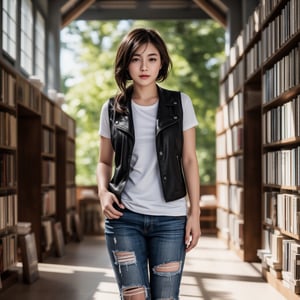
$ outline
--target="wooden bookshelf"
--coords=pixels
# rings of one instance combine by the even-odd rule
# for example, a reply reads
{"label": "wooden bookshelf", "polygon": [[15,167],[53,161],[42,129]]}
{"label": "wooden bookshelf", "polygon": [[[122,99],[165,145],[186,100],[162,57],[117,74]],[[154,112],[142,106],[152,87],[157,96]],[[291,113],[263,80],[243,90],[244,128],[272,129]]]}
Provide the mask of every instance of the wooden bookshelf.
{"label": "wooden bookshelf", "polygon": [[18,109],[18,167],[18,209],[19,221],[24,222],[30,222],[32,226],[32,231],[36,234],[37,253],[40,260],[42,260],[42,239],[43,233],[41,224],[42,210],[42,203],[41,199],[42,191],[42,171],[41,167],[42,163],[41,148],[41,139],[42,135],[41,130],[41,119],[40,115],[29,109],[19,104]]}
{"label": "wooden bookshelf", "polygon": [[77,205],[76,192],[76,184],[75,180],[76,168],[76,160],[75,156],[76,142],[76,124],[74,119],[68,117],[67,134],[67,143],[66,147],[67,155],[67,160],[66,191],[66,216],[65,214],[66,221],[66,226],[65,231],[68,239],[72,239],[79,240],[77,235],[76,224]]}
{"label": "wooden bookshelf", "polygon": [[[258,257],[262,264],[262,274],[266,280],[282,293],[287,299],[300,299],[300,274],[298,253],[300,253],[300,164],[300,17],[300,1],[290,0],[262,1],[250,17],[221,69],[220,90],[220,105],[217,111],[216,125],[217,129],[217,187],[218,203],[217,220],[219,232],[245,261],[256,261]],[[230,106],[236,96],[241,94],[243,114],[238,122],[242,129],[243,140],[241,149],[228,150],[231,140],[227,132],[235,126],[231,122],[232,117]],[[243,179],[237,182],[230,175],[231,170],[230,161],[234,155],[241,157]],[[233,209],[232,203],[236,203],[236,198],[240,201],[239,205],[240,211]],[[232,219],[240,220],[240,226],[232,227]],[[231,235],[241,232],[238,236],[238,242]],[[235,74],[242,74],[238,78]]]}
{"label": "wooden bookshelf", "polygon": [[56,184],[61,183],[57,186],[56,195],[58,215],[58,219],[62,222],[61,223],[63,229],[65,241],[66,239],[66,216],[65,218],[66,210],[66,137],[66,132],[63,128],[56,126],[56,167],[57,165],[56,172]]}
{"label": "wooden bookshelf", "polygon": [[6,65],[0,64],[0,146],[0,233],[0,280],[1,286],[0,290],[8,287],[16,281],[18,277],[15,271],[11,271],[17,260],[17,240],[16,227],[18,218],[17,205],[18,201],[17,184],[17,163],[16,159],[17,155],[17,141],[16,132],[17,120],[16,116],[17,112],[16,107],[16,76]]}
{"label": "wooden bookshelf", "polygon": [[67,231],[67,227],[72,229],[71,225],[66,226],[67,220],[73,221],[69,216],[69,211],[76,211],[75,178],[75,133],[76,123],[55,103],[23,76],[17,72],[3,60],[0,59],[0,169],[0,272],[2,290],[17,280],[18,276],[11,270],[18,260],[17,253],[18,248],[17,227],[18,222],[31,222],[31,230],[35,235],[38,260],[42,261],[50,255],[55,255],[53,235],[53,227],[55,223],[60,222],[64,224],[63,233],[72,237],[72,232]]}
{"label": "wooden bookshelf", "polygon": [[74,214],[77,212],[75,174],[76,170],[75,157],[75,121],[63,112],[56,109],[56,113],[59,112],[55,120],[56,126],[55,133],[56,131],[56,171],[57,191],[56,195],[57,197],[58,219],[60,220],[64,235],[64,240],[67,242],[75,238],[74,225]]}

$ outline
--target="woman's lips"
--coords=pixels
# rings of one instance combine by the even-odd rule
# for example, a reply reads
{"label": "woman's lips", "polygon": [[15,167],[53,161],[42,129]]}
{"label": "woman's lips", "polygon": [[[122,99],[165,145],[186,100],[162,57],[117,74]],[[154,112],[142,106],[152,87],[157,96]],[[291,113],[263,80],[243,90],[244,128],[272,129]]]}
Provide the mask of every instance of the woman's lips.
{"label": "woman's lips", "polygon": [[150,77],[150,75],[140,75],[139,77],[142,79],[146,79]]}

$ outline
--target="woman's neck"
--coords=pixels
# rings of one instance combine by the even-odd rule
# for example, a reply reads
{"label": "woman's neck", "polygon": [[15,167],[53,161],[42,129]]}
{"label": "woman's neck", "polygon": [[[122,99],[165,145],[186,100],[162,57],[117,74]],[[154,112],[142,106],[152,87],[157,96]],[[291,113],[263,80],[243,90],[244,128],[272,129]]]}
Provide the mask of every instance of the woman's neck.
{"label": "woman's neck", "polygon": [[157,86],[155,85],[156,86],[146,87],[138,87],[134,86],[134,88],[132,96],[132,100],[136,103],[140,105],[151,105],[157,102],[158,100],[158,95]]}

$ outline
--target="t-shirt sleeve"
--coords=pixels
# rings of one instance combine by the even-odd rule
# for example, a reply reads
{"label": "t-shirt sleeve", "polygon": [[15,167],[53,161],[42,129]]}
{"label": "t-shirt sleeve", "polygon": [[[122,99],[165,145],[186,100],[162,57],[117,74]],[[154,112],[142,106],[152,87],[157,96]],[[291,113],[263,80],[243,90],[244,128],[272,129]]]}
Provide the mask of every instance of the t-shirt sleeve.
{"label": "t-shirt sleeve", "polygon": [[181,97],[183,112],[183,131],[187,130],[198,125],[198,123],[194,109],[192,102],[189,96],[183,93],[181,93]]}
{"label": "t-shirt sleeve", "polygon": [[100,115],[99,128],[99,135],[106,138],[111,138],[109,121],[108,110],[108,101],[107,101],[103,104]]}

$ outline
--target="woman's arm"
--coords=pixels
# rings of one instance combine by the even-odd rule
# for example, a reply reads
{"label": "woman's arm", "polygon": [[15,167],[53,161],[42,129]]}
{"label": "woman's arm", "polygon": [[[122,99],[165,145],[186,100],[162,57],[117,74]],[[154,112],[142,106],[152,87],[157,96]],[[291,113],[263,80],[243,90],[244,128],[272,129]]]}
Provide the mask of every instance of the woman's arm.
{"label": "woman's arm", "polygon": [[101,206],[104,214],[107,218],[112,219],[116,219],[123,215],[117,210],[112,206],[115,202],[119,207],[124,208],[122,204],[118,200],[116,196],[108,190],[108,185],[111,178],[112,172],[112,168],[114,152],[111,144],[111,140],[107,138],[101,136],[100,141],[99,161],[97,167],[96,175],[97,175],[98,190],[98,194],[101,202]]}
{"label": "woman's arm", "polygon": [[183,132],[184,137],[183,152],[183,167],[186,181],[188,197],[190,204],[187,222],[186,229],[186,235],[185,239],[186,245],[186,250],[189,251],[197,245],[199,238],[201,234],[200,227],[200,207],[199,203],[200,197],[200,181],[199,174],[198,163],[196,155],[195,132],[195,128],[193,127]]}

